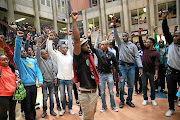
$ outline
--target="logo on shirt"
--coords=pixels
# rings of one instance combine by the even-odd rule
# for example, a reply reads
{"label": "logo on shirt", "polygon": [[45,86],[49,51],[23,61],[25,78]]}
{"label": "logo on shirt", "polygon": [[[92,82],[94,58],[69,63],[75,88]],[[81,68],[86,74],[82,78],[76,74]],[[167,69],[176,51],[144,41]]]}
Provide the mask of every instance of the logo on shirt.
{"label": "logo on shirt", "polygon": [[31,62],[27,64],[28,68],[34,65],[33,64],[32,62]]}
{"label": "logo on shirt", "polygon": [[88,67],[89,65],[89,60],[87,58],[86,63]]}

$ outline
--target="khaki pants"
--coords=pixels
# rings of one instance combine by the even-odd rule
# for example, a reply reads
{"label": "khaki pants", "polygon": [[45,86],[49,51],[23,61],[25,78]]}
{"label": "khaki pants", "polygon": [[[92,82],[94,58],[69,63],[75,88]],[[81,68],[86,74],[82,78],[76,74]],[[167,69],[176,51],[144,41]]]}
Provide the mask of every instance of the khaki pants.
{"label": "khaki pants", "polygon": [[98,91],[97,89],[96,93],[84,93],[78,92],[79,101],[81,105],[83,113],[83,120],[94,120],[94,115],[96,111],[97,101],[98,95]]}

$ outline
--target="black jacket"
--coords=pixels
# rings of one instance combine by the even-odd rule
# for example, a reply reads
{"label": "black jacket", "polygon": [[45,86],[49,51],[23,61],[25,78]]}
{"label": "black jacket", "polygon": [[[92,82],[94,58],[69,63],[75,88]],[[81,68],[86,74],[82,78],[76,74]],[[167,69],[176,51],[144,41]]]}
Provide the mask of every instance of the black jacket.
{"label": "black jacket", "polygon": [[[107,74],[112,73],[113,68],[114,67],[112,66],[116,67],[115,68],[121,77],[122,75],[119,69],[117,60],[113,53],[107,50],[105,53],[103,50],[102,50],[94,48],[91,42],[91,37],[88,37],[89,41],[89,44],[91,49],[93,53],[95,53],[98,59],[98,72]],[[114,66],[111,65],[114,64],[112,65]]]}

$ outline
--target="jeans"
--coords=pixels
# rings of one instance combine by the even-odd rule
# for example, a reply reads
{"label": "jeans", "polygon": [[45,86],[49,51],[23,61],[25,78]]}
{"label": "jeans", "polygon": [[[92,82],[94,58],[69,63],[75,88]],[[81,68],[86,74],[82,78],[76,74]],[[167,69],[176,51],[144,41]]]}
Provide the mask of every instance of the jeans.
{"label": "jeans", "polygon": [[169,109],[171,110],[175,110],[174,105],[174,101],[177,91],[177,81],[180,86],[180,70],[179,72],[175,72],[171,70],[168,68],[167,75],[167,83],[168,91],[168,95]]}
{"label": "jeans", "polygon": [[0,96],[0,120],[7,120],[8,117],[7,112],[8,110],[9,112],[9,120],[15,120],[16,119],[15,114],[16,101],[17,102],[16,100],[12,100],[12,96]]}
{"label": "jeans", "polygon": [[116,88],[116,92],[119,92],[119,81],[118,74],[115,68],[114,69],[114,76],[115,80],[116,84],[115,82]]}
{"label": "jeans", "polygon": [[25,113],[25,119],[28,120],[35,120],[36,118],[36,113],[35,108],[37,93],[37,89],[36,85],[31,85],[33,86],[25,86],[26,92],[26,96],[22,102],[24,111]]}
{"label": "jeans", "polygon": [[135,78],[135,68],[134,66],[130,66],[126,67],[122,65],[119,65],[120,70],[124,79],[123,83],[122,81],[121,83],[121,79],[119,75],[120,90],[120,98],[121,102],[122,102],[126,101],[124,99],[124,92],[125,80],[127,76],[128,82],[127,80],[128,84],[128,96],[126,100],[128,101],[126,102],[131,102],[132,100],[133,89]]}
{"label": "jeans", "polygon": [[[137,92],[139,92],[137,91],[142,92],[142,81],[140,76],[139,78],[139,68],[137,67],[135,67],[135,91]],[[138,87],[138,80],[139,82],[139,90]]]}
{"label": "jeans", "polygon": [[68,106],[69,110],[72,109],[72,104],[73,98],[72,94],[73,84],[72,85],[71,80],[59,80],[60,95],[61,99],[60,97],[62,105],[62,106],[65,111],[66,107],[66,99],[65,95],[66,97],[65,92],[65,85],[67,87],[68,97],[69,105]]}
{"label": "jeans", "polygon": [[147,90],[148,78],[150,83],[151,89],[151,100],[154,100],[155,98],[155,87],[154,74],[152,73],[148,73],[150,72],[143,71],[143,74],[141,78],[142,80],[143,92],[144,96],[143,94],[144,100],[148,100],[147,94]]}
{"label": "jeans", "polygon": [[74,82],[73,86],[74,94],[76,100],[78,100],[78,94],[76,84]]}
{"label": "jeans", "polygon": [[[161,90],[164,89],[165,89],[165,79],[166,69],[164,64],[160,64],[159,68],[158,77],[160,81]],[[155,83],[156,83],[156,89],[158,89],[158,86],[159,84],[157,79]]]}
{"label": "jeans", "polygon": [[116,107],[114,97],[114,93],[113,89],[114,85],[113,74],[112,73],[108,74],[103,74],[99,73],[100,81],[100,85],[99,83],[101,91],[102,106],[103,108],[107,108],[106,101],[105,95],[106,97],[105,91],[106,83],[106,81],[108,86],[110,97],[110,101],[112,109],[114,107]]}
{"label": "jeans", "polygon": [[58,85],[55,85],[54,88],[55,99],[56,98],[57,107],[60,107],[60,104],[58,92]]}
{"label": "jeans", "polygon": [[48,87],[50,102],[50,111],[53,110],[54,106],[54,101],[53,97],[54,91],[54,82],[43,82],[42,92],[43,94],[43,111],[46,111],[47,109],[47,98],[48,100],[47,93],[47,89]]}

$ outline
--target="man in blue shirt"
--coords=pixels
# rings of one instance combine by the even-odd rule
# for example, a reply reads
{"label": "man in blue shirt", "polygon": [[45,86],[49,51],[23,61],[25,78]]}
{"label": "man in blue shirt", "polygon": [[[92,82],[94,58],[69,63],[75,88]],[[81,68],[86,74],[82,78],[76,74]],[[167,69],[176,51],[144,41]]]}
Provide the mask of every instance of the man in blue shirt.
{"label": "man in blue shirt", "polygon": [[22,101],[23,107],[24,105],[25,115],[25,119],[28,120],[34,120],[36,119],[36,115],[35,106],[37,93],[36,82],[36,78],[38,78],[39,87],[42,87],[43,85],[43,78],[40,70],[38,66],[36,61],[27,57],[27,53],[24,48],[21,48],[22,44],[22,40],[24,35],[24,32],[18,31],[17,34],[15,41],[15,45],[14,58],[15,64],[19,72],[21,80],[25,87],[26,91],[26,98]]}

